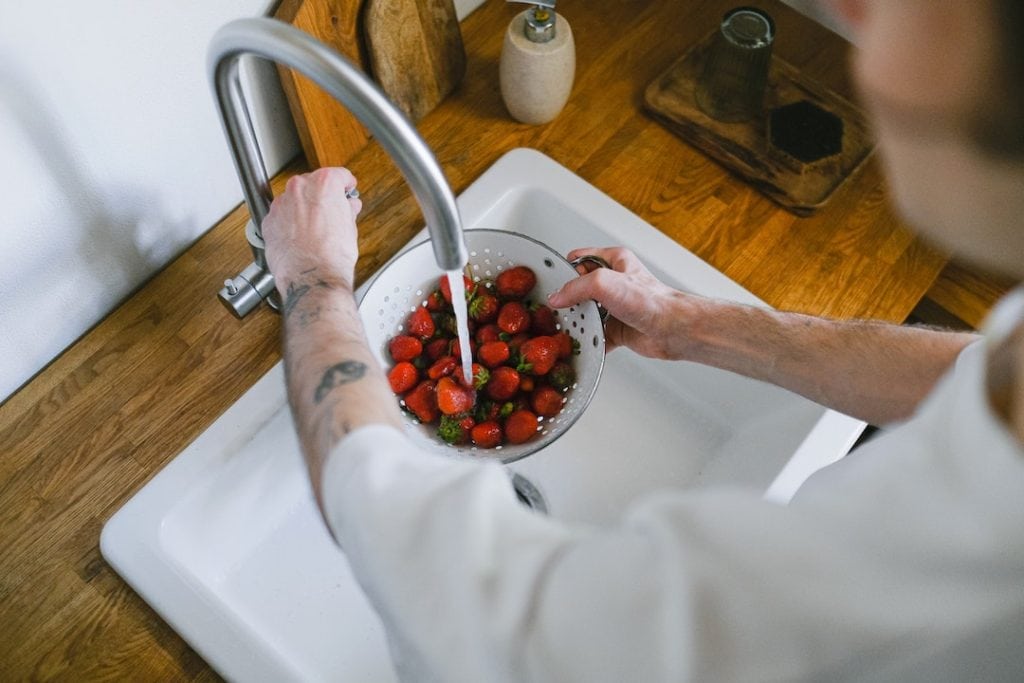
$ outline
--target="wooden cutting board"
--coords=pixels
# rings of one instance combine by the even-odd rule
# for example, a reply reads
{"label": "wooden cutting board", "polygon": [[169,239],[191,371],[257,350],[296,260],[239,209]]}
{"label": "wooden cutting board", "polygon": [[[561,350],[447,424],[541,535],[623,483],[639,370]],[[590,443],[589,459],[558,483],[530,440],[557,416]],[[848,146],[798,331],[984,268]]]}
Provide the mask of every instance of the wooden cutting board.
{"label": "wooden cutting board", "polygon": [[461,82],[465,69],[465,54],[453,0],[364,0],[363,29],[369,67],[374,77],[395,104],[415,122],[437,106]]}
{"label": "wooden cutting board", "polygon": [[[343,165],[368,142],[369,134],[365,127],[341,105],[311,81],[287,68],[279,67],[282,84],[288,100],[304,152],[311,167],[336,166]],[[361,42],[359,18],[363,0],[284,0],[275,13],[275,17],[299,28],[334,48],[365,70],[366,61]]]}
{"label": "wooden cutting board", "polygon": [[[274,17],[292,24],[341,52],[373,77],[396,105],[415,121],[436,107],[460,81],[465,69],[465,54],[452,0],[283,0]],[[369,140],[369,132],[346,109],[309,80],[285,68],[279,68],[281,77],[304,152],[311,167],[345,165]]]}

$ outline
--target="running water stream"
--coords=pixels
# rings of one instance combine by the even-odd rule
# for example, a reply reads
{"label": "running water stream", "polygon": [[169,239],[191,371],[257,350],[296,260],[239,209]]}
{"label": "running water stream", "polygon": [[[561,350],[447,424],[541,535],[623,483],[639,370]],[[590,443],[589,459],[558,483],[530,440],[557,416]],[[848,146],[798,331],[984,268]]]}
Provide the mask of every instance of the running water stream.
{"label": "running water stream", "polygon": [[458,270],[446,271],[450,288],[452,303],[456,319],[463,375],[467,384],[472,384],[472,353],[470,347],[470,339],[468,323],[468,315],[464,281],[462,272]]}

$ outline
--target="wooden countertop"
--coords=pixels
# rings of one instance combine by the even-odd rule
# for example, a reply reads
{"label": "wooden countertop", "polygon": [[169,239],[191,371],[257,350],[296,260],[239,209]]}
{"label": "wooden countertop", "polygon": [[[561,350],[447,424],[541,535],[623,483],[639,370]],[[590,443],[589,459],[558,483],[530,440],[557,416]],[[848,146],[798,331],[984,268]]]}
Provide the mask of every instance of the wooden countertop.
{"label": "wooden countertop", "polygon": [[[277,317],[265,309],[238,322],[215,299],[221,283],[251,261],[243,235],[245,212],[233,212],[0,407],[0,681],[34,678],[165,680],[210,679],[217,676],[105,563],[97,546],[102,524],[279,359]],[[727,0],[565,0],[560,9],[571,21],[578,44],[578,79],[566,110],[549,126],[518,125],[507,118],[497,87],[497,66],[504,28],[515,9],[490,1],[462,24],[469,64],[462,88],[419,124],[458,194],[509,148],[535,147],[565,165],[774,306],[842,318],[867,317],[902,322],[932,284],[946,260],[904,231],[887,204],[877,167],[869,162],[817,215],[801,220],[782,210],[666,131],[639,109],[644,88],[681,53],[710,30],[734,3]],[[421,227],[419,212],[397,171],[376,144],[371,144],[351,162],[365,196],[360,277],[372,272]],[[777,2],[754,0],[776,17],[778,54],[838,91],[850,93],[844,70],[846,43]]]}

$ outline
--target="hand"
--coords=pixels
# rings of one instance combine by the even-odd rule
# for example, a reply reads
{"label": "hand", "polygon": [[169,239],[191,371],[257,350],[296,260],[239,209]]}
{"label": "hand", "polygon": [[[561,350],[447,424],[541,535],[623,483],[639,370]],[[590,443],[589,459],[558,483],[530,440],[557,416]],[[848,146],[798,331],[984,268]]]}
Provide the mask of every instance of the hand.
{"label": "hand", "polygon": [[558,308],[565,308],[589,300],[595,300],[608,310],[609,316],[605,323],[606,347],[611,350],[619,346],[625,346],[644,356],[665,359],[679,359],[687,357],[690,340],[688,333],[704,301],[698,297],[685,294],[669,287],[655,278],[632,252],[623,248],[586,248],[573,250],[566,256],[571,260],[586,255],[599,256],[609,263],[611,269],[598,267],[565,284],[563,288],[549,297],[549,305]]}
{"label": "hand", "polygon": [[284,193],[274,200],[262,227],[268,265],[275,278],[276,285],[283,298],[292,283],[312,275],[321,281],[352,289],[358,252],[356,218],[363,206],[358,198],[346,198],[346,192],[356,187],[356,178],[345,168],[322,168],[311,173],[292,177],[288,182]]}

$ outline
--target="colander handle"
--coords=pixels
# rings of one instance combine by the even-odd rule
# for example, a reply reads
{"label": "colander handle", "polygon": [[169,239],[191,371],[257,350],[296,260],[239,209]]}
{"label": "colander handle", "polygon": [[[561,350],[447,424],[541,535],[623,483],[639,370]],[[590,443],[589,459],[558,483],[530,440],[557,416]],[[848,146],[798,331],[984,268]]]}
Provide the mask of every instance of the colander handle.
{"label": "colander handle", "polygon": [[[583,255],[569,262],[575,268],[581,265],[591,264],[601,268],[611,268],[611,266],[607,261],[600,257],[595,255]],[[608,311],[598,303],[598,310],[601,321],[604,323],[609,315]]]}

